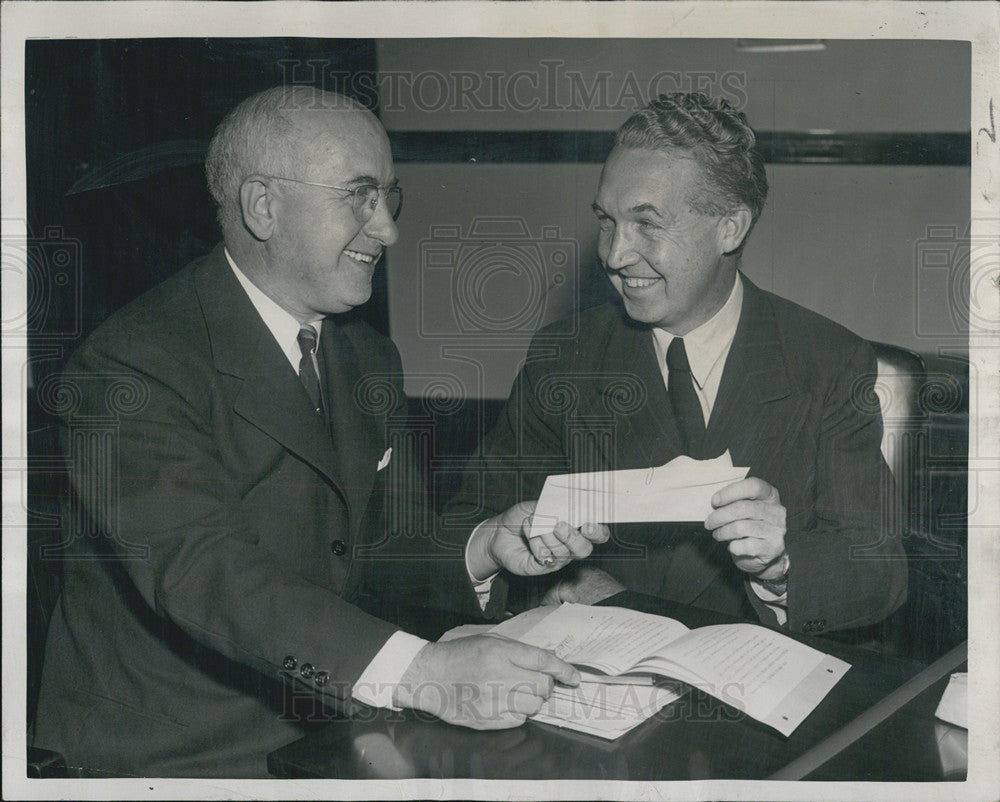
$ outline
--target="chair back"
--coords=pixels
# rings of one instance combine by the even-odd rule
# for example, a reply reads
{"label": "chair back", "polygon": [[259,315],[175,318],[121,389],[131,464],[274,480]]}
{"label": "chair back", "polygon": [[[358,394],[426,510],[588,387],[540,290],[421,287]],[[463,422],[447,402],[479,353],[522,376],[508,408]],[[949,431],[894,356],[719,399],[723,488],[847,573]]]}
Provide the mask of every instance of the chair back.
{"label": "chair back", "polygon": [[918,354],[894,345],[877,342],[871,342],[877,361],[878,378],[874,389],[880,403],[883,422],[882,453],[900,489],[909,488],[914,478],[915,437],[923,431],[924,416],[920,407],[920,393],[926,378],[925,362]]}

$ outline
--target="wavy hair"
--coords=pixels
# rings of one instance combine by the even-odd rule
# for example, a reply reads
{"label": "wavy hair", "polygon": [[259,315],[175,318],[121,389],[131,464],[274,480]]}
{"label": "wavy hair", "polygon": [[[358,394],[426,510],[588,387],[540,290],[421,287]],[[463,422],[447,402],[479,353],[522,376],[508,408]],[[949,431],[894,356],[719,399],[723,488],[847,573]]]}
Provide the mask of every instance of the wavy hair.
{"label": "wavy hair", "polygon": [[756,135],[747,122],[745,114],[735,109],[723,98],[712,99],[702,93],[675,92],[661,95],[626,120],[615,133],[615,145],[620,147],[663,151],[687,151],[701,167],[710,186],[696,198],[689,199],[694,209],[703,214],[724,214],[739,204],[746,204],[752,215],[751,225],[738,250],[740,251],[763,210],[768,192],[768,184],[762,155],[756,146]]}

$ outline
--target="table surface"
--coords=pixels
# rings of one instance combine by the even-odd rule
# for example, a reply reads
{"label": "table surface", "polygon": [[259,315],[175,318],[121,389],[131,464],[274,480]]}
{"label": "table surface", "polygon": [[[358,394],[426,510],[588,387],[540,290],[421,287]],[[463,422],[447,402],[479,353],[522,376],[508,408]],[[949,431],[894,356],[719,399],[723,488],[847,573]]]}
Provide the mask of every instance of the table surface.
{"label": "table surface", "polygon": [[[934,665],[946,674],[928,685],[923,664],[888,657],[826,639],[803,637],[795,638],[852,664],[852,668],[788,738],[696,689],[614,742],[533,722],[515,729],[487,732],[467,730],[411,711],[370,710],[352,718],[335,721],[268,756],[269,772],[278,777],[358,779],[373,778],[425,778],[641,780],[765,779],[786,770],[785,777],[821,780],[964,780],[965,770],[941,752],[942,724],[933,717],[950,670],[958,670],[962,658]],[[721,615],[626,591],[604,602],[673,617],[691,628],[733,621]]]}
{"label": "table surface", "polygon": [[[935,711],[951,676],[948,672],[869,731],[856,739],[846,748],[806,775],[804,779],[821,781],[840,780],[846,777],[860,781],[963,781],[967,775],[968,731],[936,719]],[[952,670],[967,671],[967,664],[963,661]]]}

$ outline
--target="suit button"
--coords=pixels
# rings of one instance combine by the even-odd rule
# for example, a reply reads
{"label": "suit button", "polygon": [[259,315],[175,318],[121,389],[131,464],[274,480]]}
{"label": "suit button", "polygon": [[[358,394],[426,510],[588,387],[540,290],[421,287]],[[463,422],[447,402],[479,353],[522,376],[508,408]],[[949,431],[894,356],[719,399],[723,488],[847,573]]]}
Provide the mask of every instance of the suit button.
{"label": "suit button", "polygon": [[311,663],[304,663],[300,669],[300,675],[305,679],[309,679],[314,676],[315,670]]}
{"label": "suit button", "polygon": [[297,659],[293,656],[289,655],[284,658],[283,663],[283,669],[290,671],[294,670],[297,666]]}
{"label": "suit button", "polygon": [[343,541],[338,539],[331,542],[331,550],[333,554],[337,556],[341,556],[345,554],[347,549],[346,543]]}
{"label": "suit button", "polygon": [[314,680],[315,684],[320,687],[323,687],[327,685],[329,681],[329,673],[325,671],[320,671],[316,673]]}

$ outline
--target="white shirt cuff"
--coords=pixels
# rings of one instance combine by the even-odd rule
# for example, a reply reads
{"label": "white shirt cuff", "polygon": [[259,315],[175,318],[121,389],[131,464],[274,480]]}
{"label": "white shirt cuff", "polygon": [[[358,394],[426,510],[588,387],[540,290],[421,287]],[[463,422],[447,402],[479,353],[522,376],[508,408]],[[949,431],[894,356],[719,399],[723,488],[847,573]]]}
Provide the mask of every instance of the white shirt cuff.
{"label": "white shirt cuff", "polygon": [[412,661],[428,641],[398,630],[390,637],[368,665],[352,689],[352,697],[356,700],[371,706],[381,708],[400,709],[392,704],[394,690]]}
{"label": "white shirt cuff", "polygon": [[487,521],[483,521],[478,525],[474,529],[467,541],[465,552],[465,561],[466,571],[477,597],[481,610],[485,611],[490,597],[493,582],[498,575],[499,571],[482,580],[475,577],[469,567],[469,549],[470,545],[477,536],[480,530]]}
{"label": "white shirt cuff", "polygon": [[759,580],[754,577],[750,577],[750,585],[756,595],[775,613],[779,625],[784,625],[787,620],[787,590],[781,594],[777,594],[765,587]]}

